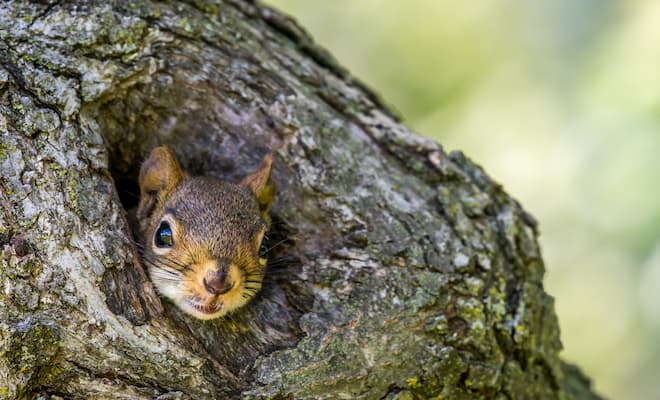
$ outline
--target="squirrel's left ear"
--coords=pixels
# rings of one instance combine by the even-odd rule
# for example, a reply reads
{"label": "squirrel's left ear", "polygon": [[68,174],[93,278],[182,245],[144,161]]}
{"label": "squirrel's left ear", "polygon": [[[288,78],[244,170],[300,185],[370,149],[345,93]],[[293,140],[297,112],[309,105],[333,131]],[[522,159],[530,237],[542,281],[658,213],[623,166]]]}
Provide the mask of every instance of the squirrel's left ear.
{"label": "squirrel's left ear", "polygon": [[138,208],[138,220],[147,222],[158,204],[163,202],[166,197],[171,193],[184,178],[183,172],[174,154],[170,148],[164,145],[153,149],[149,156],[142,164],[139,175],[140,197],[140,202]]}
{"label": "squirrel's left ear", "polygon": [[275,196],[276,186],[271,177],[272,166],[273,158],[272,153],[268,153],[262,160],[258,168],[251,174],[247,176],[241,181],[241,185],[246,186],[254,193],[257,199],[262,215],[265,219],[270,220],[269,216],[269,212]]}

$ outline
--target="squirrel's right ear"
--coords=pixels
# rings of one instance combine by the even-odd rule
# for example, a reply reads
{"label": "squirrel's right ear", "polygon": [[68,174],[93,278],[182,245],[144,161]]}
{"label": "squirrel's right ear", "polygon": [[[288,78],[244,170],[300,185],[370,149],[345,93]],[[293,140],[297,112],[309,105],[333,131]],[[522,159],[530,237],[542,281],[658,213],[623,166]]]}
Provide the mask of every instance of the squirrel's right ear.
{"label": "squirrel's right ear", "polygon": [[141,221],[148,219],[159,201],[161,201],[169,195],[183,179],[183,172],[173,152],[165,145],[154,148],[151,152],[150,155],[143,163],[141,167],[139,176],[140,196],[140,201],[138,209],[138,216]]}
{"label": "squirrel's right ear", "polygon": [[260,164],[254,172],[244,178],[241,182],[241,184],[249,188],[256,196],[262,216],[268,221],[270,221],[269,212],[275,196],[276,186],[271,177],[273,158],[272,154],[269,153],[265,155]]}

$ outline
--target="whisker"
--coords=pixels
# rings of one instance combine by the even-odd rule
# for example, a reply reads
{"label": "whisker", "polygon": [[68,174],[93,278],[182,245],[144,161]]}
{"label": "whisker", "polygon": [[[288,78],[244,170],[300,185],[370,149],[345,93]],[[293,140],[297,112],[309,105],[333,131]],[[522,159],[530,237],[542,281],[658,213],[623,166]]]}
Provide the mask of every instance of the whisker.
{"label": "whisker", "polygon": [[168,265],[180,271],[182,271],[186,269],[187,267],[186,265],[182,263],[168,257],[163,257],[164,261],[168,263]]}
{"label": "whisker", "polygon": [[268,259],[267,264],[268,265],[273,265],[283,263],[292,263],[301,262],[297,259],[291,258],[275,258],[271,259]]}
{"label": "whisker", "polygon": [[141,257],[144,259],[149,259],[152,261],[156,261],[162,263],[166,265],[172,269],[179,271],[186,270],[187,266],[176,260],[166,256],[158,256],[149,254],[145,254]]}
{"label": "whisker", "polygon": [[159,273],[167,274],[171,276],[173,280],[180,280],[184,279],[178,272],[167,268],[157,263],[145,260],[148,264],[154,268],[159,271]]}
{"label": "whisker", "polygon": [[176,265],[183,266],[185,266],[182,262],[177,259],[171,258],[171,257],[167,255],[162,255],[164,256],[157,256],[157,257],[165,259]]}
{"label": "whisker", "polygon": [[170,278],[159,276],[158,275],[158,280],[168,281],[172,282],[176,282],[178,283],[182,281],[179,279],[174,278]]}
{"label": "whisker", "polygon": [[263,256],[267,254],[276,247],[280,245],[289,240],[289,238],[285,238],[281,240],[274,245],[270,247],[264,251],[260,253],[260,256]]}
{"label": "whisker", "polygon": [[301,267],[303,265],[296,263],[279,263],[281,264],[277,264],[269,265],[267,266],[266,270],[267,274],[269,272],[286,271]]}
{"label": "whisker", "polygon": [[166,271],[172,275],[180,277],[182,276],[181,272],[183,269],[172,265],[164,261],[166,260],[152,258],[148,257],[144,257],[142,260],[146,263],[152,266],[161,270]]}
{"label": "whisker", "polygon": [[157,274],[155,274],[152,278],[165,281],[171,282],[175,282],[179,283],[183,280],[172,277],[169,277]]}
{"label": "whisker", "polygon": [[165,260],[153,259],[148,257],[144,257],[143,260],[159,268],[167,270],[172,272],[178,275],[180,275],[181,270],[179,267],[172,265]]}

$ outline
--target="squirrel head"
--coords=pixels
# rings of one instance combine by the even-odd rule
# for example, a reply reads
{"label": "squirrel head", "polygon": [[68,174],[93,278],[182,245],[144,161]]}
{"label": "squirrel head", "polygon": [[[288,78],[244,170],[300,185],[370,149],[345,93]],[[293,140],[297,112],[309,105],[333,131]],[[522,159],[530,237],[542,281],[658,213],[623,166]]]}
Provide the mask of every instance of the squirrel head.
{"label": "squirrel head", "polygon": [[210,319],[222,316],[245,305],[261,288],[266,262],[263,240],[270,223],[269,211],[274,198],[275,186],[271,179],[272,155],[266,155],[257,169],[237,184],[210,177],[188,177],[182,170],[172,151],[165,145],[154,149],[141,168],[139,177],[140,199],[137,215],[142,247],[142,259],[148,267],[150,277],[159,293],[173,301],[180,309],[199,319]]}

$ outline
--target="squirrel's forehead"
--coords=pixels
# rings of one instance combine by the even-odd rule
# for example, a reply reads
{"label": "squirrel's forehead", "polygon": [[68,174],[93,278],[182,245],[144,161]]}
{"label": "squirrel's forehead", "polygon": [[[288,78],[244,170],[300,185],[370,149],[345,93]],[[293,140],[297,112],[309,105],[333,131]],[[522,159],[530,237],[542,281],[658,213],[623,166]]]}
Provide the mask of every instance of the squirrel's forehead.
{"label": "squirrel's forehead", "polygon": [[257,205],[253,194],[246,188],[237,184],[222,181],[218,179],[205,177],[188,179],[182,183],[170,199],[171,206],[175,208],[190,206],[197,206],[199,211],[210,211],[211,208],[218,208],[230,210],[234,209],[243,209],[252,211]]}
{"label": "squirrel's forehead", "polygon": [[195,226],[197,231],[203,235],[216,235],[222,232],[230,232],[234,235],[252,235],[261,229],[263,224],[256,200],[250,191],[239,185],[223,182],[215,179],[209,180],[208,179],[183,183],[165,204],[164,213],[169,214],[179,223],[184,226]]}

